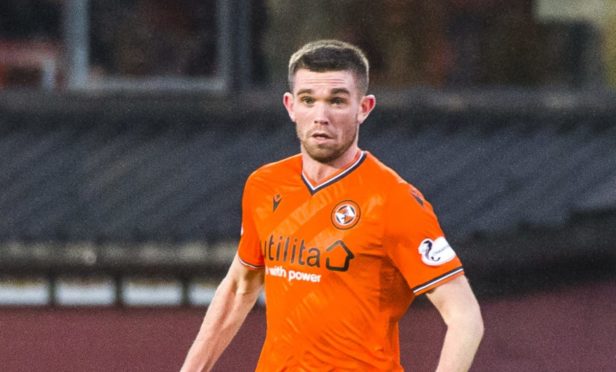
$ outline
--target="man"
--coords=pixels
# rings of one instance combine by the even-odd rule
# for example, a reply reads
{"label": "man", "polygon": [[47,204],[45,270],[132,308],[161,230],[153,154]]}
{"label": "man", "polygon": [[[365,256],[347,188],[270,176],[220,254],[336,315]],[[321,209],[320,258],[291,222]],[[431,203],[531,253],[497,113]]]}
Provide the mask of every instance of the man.
{"label": "man", "polygon": [[483,333],[483,325],[478,304],[464,275],[461,263],[445,239],[431,206],[420,192],[367,152],[358,148],[358,130],[375,106],[375,97],[368,94],[368,61],[358,48],[340,41],[323,40],[307,44],[291,57],[289,67],[290,92],[284,94],[283,103],[295,125],[301,151],[298,155],[261,167],[248,178],[243,195],[242,234],[237,254],[219,287],[184,364],[183,371],[203,371],[211,368],[235,335],[265,285],[267,332],[257,369],[261,371],[297,370],[307,371],[322,370],[402,370],[399,359],[398,322],[416,296],[425,293],[443,317],[447,329],[437,371],[464,371],[469,369]]}

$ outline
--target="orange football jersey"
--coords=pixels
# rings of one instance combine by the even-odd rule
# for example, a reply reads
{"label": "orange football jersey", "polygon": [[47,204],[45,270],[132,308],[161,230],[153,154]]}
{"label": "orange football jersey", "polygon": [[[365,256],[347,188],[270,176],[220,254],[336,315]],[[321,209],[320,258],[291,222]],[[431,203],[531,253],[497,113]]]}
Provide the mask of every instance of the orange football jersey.
{"label": "orange football jersey", "polygon": [[265,270],[265,285],[267,332],[257,368],[261,371],[306,370],[402,370],[399,353],[398,322],[416,296],[463,274],[461,263],[446,240],[431,206],[415,188],[367,152],[360,150],[352,163],[318,184],[303,175],[301,156],[297,155],[262,167],[247,179],[243,197],[242,235],[237,253],[242,263],[250,268]]}

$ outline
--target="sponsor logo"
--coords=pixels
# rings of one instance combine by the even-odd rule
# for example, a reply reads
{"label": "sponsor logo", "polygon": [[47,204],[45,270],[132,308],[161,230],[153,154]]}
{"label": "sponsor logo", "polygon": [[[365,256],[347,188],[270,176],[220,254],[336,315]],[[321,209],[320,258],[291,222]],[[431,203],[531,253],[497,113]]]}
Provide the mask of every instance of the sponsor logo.
{"label": "sponsor logo", "polygon": [[319,283],[321,279],[321,274],[317,274],[294,270],[288,270],[282,266],[278,265],[279,266],[267,267],[266,266],[265,270],[266,275],[287,279],[288,282],[297,281],[303,281],[308,282]]}
{"label": "sponsor logo", "polygon": [[444,237],[439,237],[434,240],[428,239],[423,240],[419,246],[418,250],[424,263],[430,266],[439,266],[452,260],[456,255],[454,251]]}
{"label": "sponsor logo", "polygon": [[269,239],[262,241],[262,250],[265,257],[270,263],[286,263],[309,267],[324,268],[331,271],[339,271],[343,272],[348,270],[351,261],[355,256],[342,240],[337,240],[325,248],[307,246],[304,240],[292,237],[284,236],[275,237],[271,234]]}
{"label": "sponsor logo", "polygon": [[337,228],[343,230],[349,229],[356,225],[360,218],[360,209],[357,203],[347,200],[337,204],[332,211],[331,217],[333,225]]}
{"label": "sponsor logo", "polygon": [[278,207],[282,199],[281,195],[280,194],[276,194],[273,198],[273,207],[272,211],[275,212]]}

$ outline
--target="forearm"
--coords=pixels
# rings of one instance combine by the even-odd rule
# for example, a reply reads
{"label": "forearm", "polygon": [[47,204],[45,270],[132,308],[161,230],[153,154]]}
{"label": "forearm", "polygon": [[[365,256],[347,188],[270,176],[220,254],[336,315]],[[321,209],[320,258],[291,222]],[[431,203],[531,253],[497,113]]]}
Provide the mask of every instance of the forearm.
{"label": "forearm", "polygon": [[209,307],[197,336],[189,351],[181,371],[184,372],[209,371],[234,337],[239,329],[248,313],[254,305],[260,292],[254,288],[246,290],[235,287],[230,280],[224,279],[217,290],[213,300]]}
{"label": "forearm", "polygon": [[437,368],[437,372],[460,372],[469,370],[483,335],[483,325],[480,318],[474,320],[472,316],[448,325],[446,334],[441,352],[439,363]]}
{"label": "forearm", "polygon": [[468,371],[474,358],[480,342],[483,336],[484,328],[480,307],[465,277],[460,276],[428,293],[428,297],[438,310],[447,326],[447,330],[440,356],[437,372],[459,372]]}

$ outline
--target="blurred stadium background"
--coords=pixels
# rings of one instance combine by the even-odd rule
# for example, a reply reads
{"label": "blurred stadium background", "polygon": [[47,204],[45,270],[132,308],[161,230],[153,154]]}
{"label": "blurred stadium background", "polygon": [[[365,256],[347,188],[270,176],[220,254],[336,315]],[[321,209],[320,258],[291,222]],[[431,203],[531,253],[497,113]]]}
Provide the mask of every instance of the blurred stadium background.
{"label": "blurred stadium background", "polygon": [[[257,166],[298,152],[293,128],[281,105],[287,57],[303,41],[334,36],[361,45],[373,61],[372,84],[380,104],[363,128],[360,145],[378,156],[419,188],[432,201],[482,303],[487,331],[473,371],[616,371],[616,103],[616,0],[551,0],[335,1],[221,0],[4,0],[0,5],[0,364],[2,371],[178,371],[215,288],[235,252],[240,220],[240,200],[244,180]],[[436,312],[421,298],[401,323],[403,364],[411,371],[433,371],[444,330]],[[255,366],[264,333],[263,307],[257,307],[217,367],[218,371],[249,370]]]}

